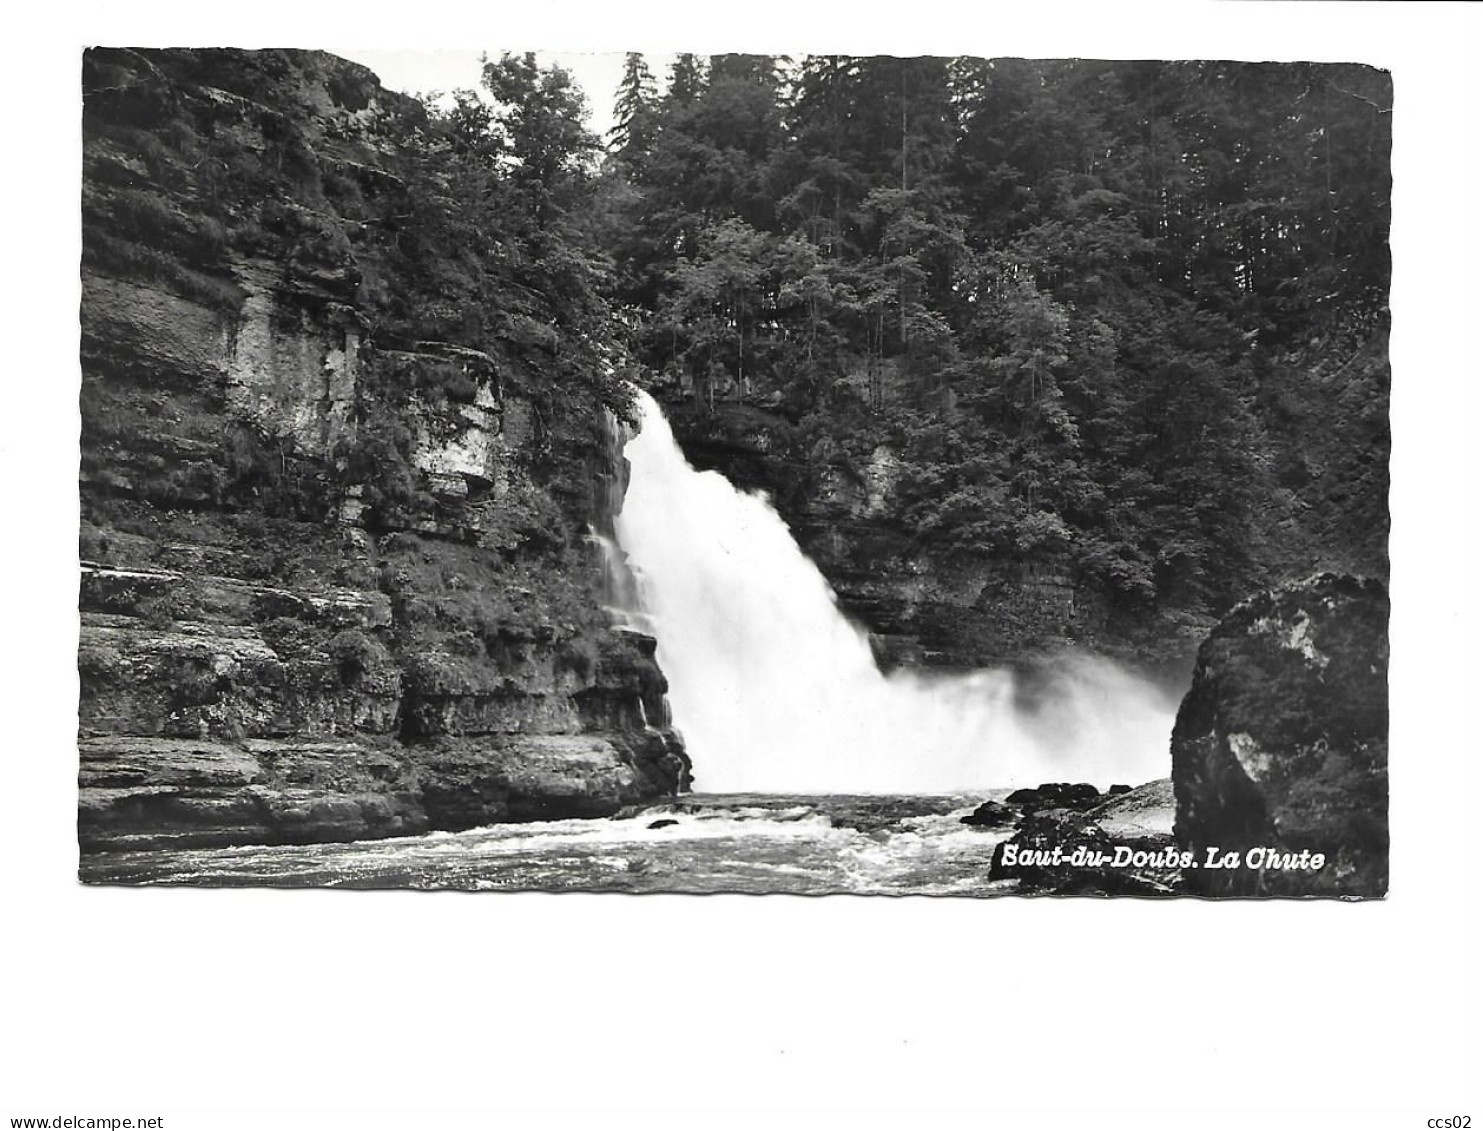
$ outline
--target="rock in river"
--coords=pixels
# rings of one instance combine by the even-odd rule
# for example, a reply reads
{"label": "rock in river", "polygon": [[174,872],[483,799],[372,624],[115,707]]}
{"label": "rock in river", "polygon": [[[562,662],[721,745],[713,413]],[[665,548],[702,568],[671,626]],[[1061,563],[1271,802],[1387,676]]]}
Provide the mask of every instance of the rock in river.
{"label": "rock in river", "polygon": [[1181,890],[1178,856],[1171,833],[1172,798],[1169,780],[1162,779],[1111,795],[1085,811],[1064,806],[1026,810],[1013,836],[995,847],[990,878],[1017,880],[1021,894],[1171,895]]}
{"label": "rock in river", "polygon": [[1088,783],[1044,783],[1034,789],[1024,788],[1016,790],[1006,798],[1007,804],[1019,806],[1023,810],[1039,810],[1055,808],[1062,808],[1085,811],[1100,803],[1104,799],[1095,786]]}
{"label": "rock in river", "polygon": [[[1193,849],[1199,865],[1185,873],[1191,890],[1206,895],[1330,896],[1372,898],[1385,895],[1388,884],[1388,595],[1382,584],[1329,573],[1252,598],[1229,613],[1201,648],[1192,685],[1179,710],[1172,739],[1172,773],[1176,803],[1175,835],[1181,846]],[[1231,866],[1209,867],[1212,858]]]}

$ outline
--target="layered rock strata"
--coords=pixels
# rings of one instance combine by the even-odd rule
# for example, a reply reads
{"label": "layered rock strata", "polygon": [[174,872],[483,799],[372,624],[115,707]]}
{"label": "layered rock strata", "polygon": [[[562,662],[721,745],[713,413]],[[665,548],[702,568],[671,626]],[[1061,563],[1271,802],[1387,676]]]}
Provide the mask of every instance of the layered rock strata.
{"label": "layered rock strata", "polygon": [[409,340],[379,331],[375,312],[396,298],[398,262],[359,236],[390,204],[416,104],[382,89],[367,70],[325,54],[296,52],[90,51],[85,62],[81,435],[80,838],[84,849],[337,840],[463,828],[494,821],[600,814],[677,791],[689,771],[678,737],[665,726],[664,685],[649,639],[611,628],[601,606],[603,563],[586,532],[601,523],[613,467],[597,403],[573,399],[559,419],[541,409],[539,372],[512,377],[508,361],[473,340]]}

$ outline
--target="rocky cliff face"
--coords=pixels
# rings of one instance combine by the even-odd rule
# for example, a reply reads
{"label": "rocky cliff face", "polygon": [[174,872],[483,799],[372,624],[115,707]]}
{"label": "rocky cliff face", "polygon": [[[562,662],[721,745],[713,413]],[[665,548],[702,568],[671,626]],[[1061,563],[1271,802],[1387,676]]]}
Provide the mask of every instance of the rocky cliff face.
{"label": "rocky cliff face", "polygon": [[83,848],[351,839],[526,818],[600,814],[678,789],[688,770],[677,736],[662,727],[664,686],[649,639],[611,629],[600,607],[602,563],[586,532],[604,521],[605,479],[615,477],[596,401],[568,395],[558,414],[537,394],[540,372],[514,372],[486,338],[415,339],[385,329],[412,253],[403,239],[363,236],[392,213],[399,169],[421,108],[382,89],[365,69],[318,53],[90,51],[85,61],[82,338],[80,832]]}
{"label": "rocky cliff face", "polygon": [[[1388,577],[1388,338],[1382,327],[1314,337],[1306,346],[1261,358],[1253,408],[1262,423],[1243,442],[1244,471],[1240,529],[1203,573],[1222,595],[1158,576],[1160,569],[1192,548],[1164,540],[1146,555],[1153,564],[1144,589],[1109,582],[1132,566],[1108,560],[1096,544],[1108,531],[1069,535],[1053,548],[1035,547],[1034,529],[1019,527],[1013,538],[980,536],[957,544],[909,517],[927,498],[939,504],[952,493],[931,465],[932,447],[915,449],[900,422],[914,411],[936,423],[953,421],[956,408],[950,395],[925,414],[913,399],[912,383],[888,362],[871,378],[862,359],[847,360],[833,387],[804,397],[729,382],[705,397],[683,376],[657,391],[687,457],[699,468],[719,470],[744,487],[764,490],[853,616],[872,631],[882,663],[963,666],[1030,664],[1070,647],[1084,648],[1184,683],[1199,645],[1231,604],[1253,592],[1329,570],[1382,579]],[[952,508],[966,522],[1002,521],[1011,499],[967,495]],[[1167,507],[1164,517],[1221,510],[1208,479]],[[1150,471],[1133,458],[1118,472],[1135,481]],[[987,460],[1010,442],[1002,437],[978,451]],[[1112,505],[1113,491],[1090,509],[1097,513]]]}
{"label": "rocky cliff face", "polygon": [[860,452],[842,452],[835,445],[809,443],[808,430],[776,404],[729,398],[705,405],[673,388],[663,399],[676,435],[689,460],[698,468],[719,470],[740,487],[766,491],[809,557],[819,565],[848,613],[869,628],[882,664],[969,667],[1033,663],[1076,646],[1182,676],[1214,618],[1171,610],[1155,616],[1146,609],[1123,609],[1098,589],[1081,583],[1070,572],[1010,556],[954,554],[925,543],[903,516],[896,490],[903,470],[900,454],[888,443]]}
{"label": "rocky cliff face", "polygon": [[1374,897],[1385,895],[1388,883],[1388,596],[1381,584],[1329,574],[1252,598],[1224,618],[1200,652],[1192,688],[1181,705],[1172,739],[1176,839],[1194,853],[1197,866],[1185,872],[1189,890],[1208,895],[1311,895]]}

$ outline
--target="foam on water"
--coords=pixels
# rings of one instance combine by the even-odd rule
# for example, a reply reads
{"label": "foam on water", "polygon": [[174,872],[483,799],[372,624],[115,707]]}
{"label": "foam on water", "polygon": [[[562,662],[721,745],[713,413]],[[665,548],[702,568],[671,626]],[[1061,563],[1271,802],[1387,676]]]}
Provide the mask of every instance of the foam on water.
{"label": "foam on water", "polygon": [[700,787],[713,792],[947,792],[1057,780],[1138,782],[1166,775],[1175,703],[1159,689],[1103,659],[1069,654],[1027,690],[1009,670],[984,670],[953,677],[905,670],[885,676],[875,663],[867,634],[839,610],[832,590],[763,495],[739,491],[718,472],[698,472],[686,462],[657,403],[640,391],[641,431],[625,445],[632,475],[614,530],[637,585],[628,589],[634,624],[657,637],[659,662],[669,680],[673,721],[686,740]]}
{"label": "foam on water", "polygon": [[805,804],[733,804],[727,798],[697,799],[678,806],[660,806],[627,818],[548,821],[344,844],[252,846],[191,850],[173,849],[101,854],[85,858],[81,867],[88,882],[174,885],[450,888],[478,890],[759,892],[1001,895],[1004,883],[987,880],[994,845],[1008,830],[972,830],[958,822],[973,803],[945,812],[911,815],[911,801],[940,808],[934,799],[900,799],[884,824],[866,831],[849,825],[846,811],[829,811],[830,799],[811,799]]}

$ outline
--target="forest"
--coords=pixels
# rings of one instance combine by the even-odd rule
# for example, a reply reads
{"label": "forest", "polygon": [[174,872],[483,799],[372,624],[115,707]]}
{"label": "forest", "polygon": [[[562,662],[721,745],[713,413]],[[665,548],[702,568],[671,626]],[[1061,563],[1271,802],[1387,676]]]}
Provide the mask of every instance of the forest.
{"label": "forest", "polygon": [[[252,152],[206,122],[138,132],[144,159],[188,183],[193,229],[155,195],[120,185],[85,194],[84,212],[101,231],[130,231],[137,239],[92,238],[84,253],[101,270],[146,272],[228,308],[240,300],[216,259],[287,247],[289,273],[350,277],[367,346],[404,351],[430,340],[478,350],[496,364],[502,384],[531,399],[555,454],[595,401],[627,413],[630,381],[653,390],[670,409],[682,440],[742,408],[765,423],[778,510],[799,528],[827,482],[865,483],[882,451],[894,468],[885,510],[895,553],[971,571],[984,563],[1013,580],[1052,576],[1107,613],[1087,644],[1190,618],[1204,625],[1261,586],[1323,568],[1386,577],[1391,79],[1371,67],[1347,64],[679,55],[657,76],[641,54],[628,54],[617,92],[583,92],[563,69],[508,53],[484,63],[483,91],[383,102],[381,132],[397,139],[374,163],[334,161],[288,117],[266,119],[267,150]],[[360,482],[383,527],[430,501],[417,481],[397,406],[416,394],[467,402],[474,392],[458,364],[417,376],[426,389],[387,387],[341,469]],[[264,106],[284,82],[290,63],[266,51],[230,75],[231,94]],[[613,96],[616,127],[604,138],[587,129],[588,100]],[[169,120],[168,107],[121,107],[122,119]]]}
{"label": "forest", "polygon": [[511,55],[485,66],[494,109],[465,93],[443,120],[458,149],[492,163],[541,236],[583,265],[621,331],[617,368],[643,384],[685,394],[703,414],[732,401],[760,405],[787,420],[786,447],[807,478],[833,466],[855,476],[883,443],[901,462],[890,506],[914,543],[949,559],[991,558],[1059,571],[1135,616],[1171,608],[1217,614],[1261,583],[1319,567],[1385,575],[1390,84],[1387,74],[1361,65],[738,56],[678,57],[660,83],[640,54],[628,54],[607,147],[580,129],[581,97],[563,73]]}

